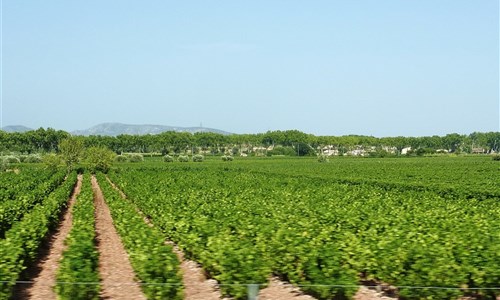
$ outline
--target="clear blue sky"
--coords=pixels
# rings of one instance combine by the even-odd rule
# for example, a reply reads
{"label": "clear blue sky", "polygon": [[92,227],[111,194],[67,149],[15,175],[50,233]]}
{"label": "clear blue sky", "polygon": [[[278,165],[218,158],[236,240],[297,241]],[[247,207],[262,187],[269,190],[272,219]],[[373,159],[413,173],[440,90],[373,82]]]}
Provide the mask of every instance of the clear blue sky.
{"label": "clear blue sky", "polygon": [[133,1],[3,0],[3,125],[22,124],[32,128],[45,127],[67,130],[84,129],[102,122],[114,122],[179,126],[205,126],[237,133],[253,133],[277,130],[295,129],[318,135],[358,134],[380,136],[413,136],[480,131],[499,131],[499,0],[372,0],[312,1],[274,0],[252,1]]}

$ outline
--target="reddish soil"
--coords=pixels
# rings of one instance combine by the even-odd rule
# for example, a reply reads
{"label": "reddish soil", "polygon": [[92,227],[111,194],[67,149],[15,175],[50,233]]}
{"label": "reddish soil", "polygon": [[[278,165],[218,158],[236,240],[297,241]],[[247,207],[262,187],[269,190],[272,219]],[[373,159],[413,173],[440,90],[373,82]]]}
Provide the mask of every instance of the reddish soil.
{"label": "reddish soil", "polygon": [[207,279],[201,266],[194,261],[190,260],[184,258],[184,253],[174,244],[170,242],[166,242],[171,245],[172,245],[175,253],[181,263],[180,266],[183,278],[184,294],[186,300],[214,300],[223,299],[216,280],[212,279]]}
{"label": "reddish soil", "polygon": [[63,215],[62,221],[46,246],[40,251],[44,254],[37,264],[32,278],[33,284],[26,286],[26,290],[20,292],[16,297],[19,296],[24,299],[56,299],[54,288],[56,280],[56,274],[63,251],[66,249],[64,242],[72,227],[72,209],[77,197],[80,192],[82,183],[82,175],[78,175],[78,179],[69,201],[68,207]]}
{"label": "reddish soil", "polygon": [[[317,299],[311,296],[303,294],[300,289],[288,283],[282,281],[278,278],[271,278],[268,286],[260,291],[259,296],[259,300],[274,300],[278,299],[289,300],[312,300]],[[378,292],[374,289],[369,288],[362,285],[352,299],[357,300],[394,300],[398,298],[389,297],[384,295],[383,292]]]}
{"label": "reddish soil", "polygon": [[104,200],[102,192],[97,182],[96,178],[92,175],[92,185],[94,193],[96,225],[96,233],[97,247],[100,255],[99,260],[99,269],[101,280],[101,299],[117,299],[124,300],[128,299],[135,300],[146,299],[137,282],[135,282],[135,275],[129,261],[128,256],[124,248],[120,238],[114,226],[110,211]]}
{"label": "reddish soil", "polygon": [[268,286],[260,290],[258,300],[272,300],[281,299],[286,300],[284,299],[297,300],[312,300],[317,299],[311,296],[303,294],[300,289],[288,283],[282,281],[278,278],[274,277],[269,279]]}
{"label": "reddish soil", "polygon": [[359,288],[359,289],[352,299],[357,300],[391,300],[398,299],[393,297],[385,296],[382,292],[378,292],[377,290],[363,286]]}

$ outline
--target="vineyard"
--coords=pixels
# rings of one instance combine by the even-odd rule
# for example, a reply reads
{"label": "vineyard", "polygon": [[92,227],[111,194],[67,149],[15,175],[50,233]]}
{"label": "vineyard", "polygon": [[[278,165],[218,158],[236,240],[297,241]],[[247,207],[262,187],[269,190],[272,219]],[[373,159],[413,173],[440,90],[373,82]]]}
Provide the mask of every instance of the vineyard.
{"label": "vineyard", "polygon": [[93,176],[86,172],[77,180],[77,173],[50,172],[37,165],[18,165],[19,172],[0,172],[0,239],[0,298],[8,298],[16,293],[16,282],[27,279],[25,270],[34,264],[45,239],[57,225],[76,182],[81,181],[81,190],[71,211],[73,220],[56,276],[56,282],[87,282],[92,284],[75,286],[70,284],[54,285],[58,299],[97,299],[107,287],[100,268],[103,257],[99,235],[97,195],[101,192],[131,266],[144,297],[148,299],[183,299],[183,283],[179,260],[168,242],[174,242],[186,258],[199,263],[208,277],[217,281],[222,297],[247,299],[247,284],[258,284],[263,290],[272,276],[293,284],[303,292],[319,299],[336,299],[353,298],[361,285],[383,287],[394,296],[403,299],[458,299],[462,297],[493,299],[500,296],[500,164],[486,157],[432,158],[356,159],[343,158],[333,159],[328,163],[319,163],[314,159],[257,158],[228,161],[209,159],[202,162],[168,162],[152,159],[145,162],[116,164],[108,174],[99,173]]}

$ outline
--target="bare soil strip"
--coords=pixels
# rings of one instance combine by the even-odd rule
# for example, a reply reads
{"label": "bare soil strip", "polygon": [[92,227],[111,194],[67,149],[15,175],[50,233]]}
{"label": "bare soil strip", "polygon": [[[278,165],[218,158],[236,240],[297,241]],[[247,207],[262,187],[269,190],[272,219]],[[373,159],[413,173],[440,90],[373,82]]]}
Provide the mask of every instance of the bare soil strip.
{"label": "bare soil strip", "polygon": [[353,297],[354,300],[393,300],[398,298],[396,298],[385,295],[383,291],[378,291],[375,289],[362,286]]}
{"label": "bare soil strip", "polygon": [[[305,294],[297,287],[295,287],[289,283],[282,281],[278,277],[270,278],[268,286],[259,292],[259,300],[273,300],[277,299],[290,300],[313,300],[317,298]],[[378,291],[374,288],[370,288],[363,286],[361,286],[353,297],[354,300],[393,300],[398,299],[385,295],[383,291]]]}
{"label": "bare soil strip", "polygon": [[[278,278],[274,277],[270,279],[268,287],[261,290],[259,294],[259,300],[273,300],[278,299],[289,300],[313,300],[317,298],[304,294],[298,287],[294,287],[290,284],[282,281]],[[365,286],[361,286],[353,297],[354,300],[393,300],[398,299],[385,295],[383,291],[378,291],[374,288],[370,288]]]}
{"label": "bare soil strip", "polygon": [[286,299],[295,300],[312,300],[317,299],[309,295],[305,295],[298,287],[295,287],[288,283],[282,281],[276,277],[272,277],[269,281],[269,285],[266,287],[260,290],[259,295],[259,300],[272,300],[279,299],[288,300]]}
{"label": "bare soil strip", "polygon": [[135,275],[130,263],[126,252],[119,236],[114,226],[110,211],[105,201],[101,190],[94,175],[91,177],[94,194],[96,225],[96,237],[99,254],[99,269],[101,280],[101,299],[117,299],[124,300],[129,299],[133,300],[146,299],[140,288],[139,284],[135,280]]}
{"label": "bare soil strip", "polygon": [[35,266],[27,272],[33,283],[26,285],[19,290],[15,291],[14,299],[56,299],[54,288],[56,280],[56,274],[63,251],[66,249],[64,242],[72,227],[72,209],[77,197],[80,193],[82,182],[82,175],[78,175],[78,179],[69,201],[68,208],[64,211],[62,219],[57,229],[46,244],[42,246],[41,253],[41,257]]}
{"label": "bare soil strip", "polygon": [[184,298],[187,300],[214,300],[223,299],[220,291],[216,280],[212,279],[207,279],[201,266],[196,262],[191,260],[185,259],[184,254],[175,244],[171,242],[166,243],[173,245],[173,249],[178,258],[181,263],[180,268],[182,272],[184,289]]}

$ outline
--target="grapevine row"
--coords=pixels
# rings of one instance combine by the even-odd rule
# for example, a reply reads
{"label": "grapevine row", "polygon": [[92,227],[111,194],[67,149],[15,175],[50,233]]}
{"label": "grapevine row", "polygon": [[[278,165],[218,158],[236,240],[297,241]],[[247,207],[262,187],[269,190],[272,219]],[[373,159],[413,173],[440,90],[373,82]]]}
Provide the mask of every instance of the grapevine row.
{"label": "grapevine row", "polygon": [[[60,283],[55,288],[60,300],[94,299],[98,299],[100,287],[96,282],[99,282],[98,267],[98,260],[99,256],[95,244],[95,226],[93,192],[90,183],[90,174],[84,173],[83,178],[81,191],[73,208],[72,215],[72,228],[65,242],[67,247],[60,262],[56,280]],[[72,283],[91,283],[89,284],[70,284]]]}
{"label": "grapevine row", "polygon": [[148,299],[182,299],[182,279],[179,268],[179,262],[173,251],[171,246],[165,244],[165,239],[158,229],[147,225],[134,206],[122,198],[116,190],[110,184],[102,173],[97,175],[97,178],[111,212],[115,226],[128,253],[133,268],[140,281],[143,283],[142,288]]}
{"label": "grapevine row", "polygon": [[0,277],[3,281],[0,285],[0,298],[4,299],[8,298],[16,281],[20,279],[21,272],[35,259],[40,245],[42,241],[47,235],[50,229],[58,223],[60,213],[67,201],[72,191],[76,181],[76,173],[71,173],[65,182],[47,197],[20,221],[15,223],[5,234],[5,238],[0,240]]}
{"label": "grapevine row", "polygon": [[[8,197],[14,197],[13,199],[0,202],[0,238],[4,236],[5,232],[16,222],[22,219],[23,215],[31,210],[35,205],[39,203],[44,199],[61,184],[64,179],[65,173],[61,171],[62,172],[53,173],[50,177],[46,177],[47,173],[42,171],[41,175],[29,174],[36,179],[32,182],[28,181],[30,184],[23,184],[13,185],[7,189],[11,195]],[[34,182],[38,183],[36,186]]]}

